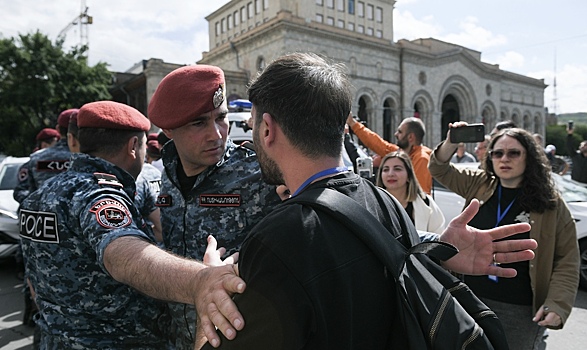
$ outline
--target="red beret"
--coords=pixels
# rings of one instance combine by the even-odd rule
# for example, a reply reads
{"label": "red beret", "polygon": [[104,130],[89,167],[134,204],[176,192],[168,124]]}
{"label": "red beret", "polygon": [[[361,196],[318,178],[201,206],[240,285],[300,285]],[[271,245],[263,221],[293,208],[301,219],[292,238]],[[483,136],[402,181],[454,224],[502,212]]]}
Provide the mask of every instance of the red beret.
{"label": "red beret", "polygon": [[158,137],[158,133],[149,133],[147,136],[147,142],[150,141],[157,141]]}
{"label": "red beret", "polygon": [[170,73],[161,81],[152,97],[148,107],[148,115],[153,124],[164,129],[173,129],[184,125],[198,117],[219,107],[225,100],[225,83],[223,71],[218,67],[206,65],[194,65],[179,68]]}
{"label": "red beret", "polygon": [[156,140],[152,140],[147,142],[147,154],[153,157],[159,157],[161,156],[158,142]]}
{"label": "red beret", "polygon": [[56,129],[50,128],[44,128],[38,133],[36,137],[36,141],[41,141],[50,139],[55,138],[60,139],[60,135],[58,131]]}
{"label": "red beret", "polygon": [[69,109],[62,111],[59,116],[57,121],[59,126],[64,128],[68,128],[70,118],[73,113],[76,113],[80,110],[76,109]]}
{"label": "red beret", "polygon": [[110,101],[99,101],[85,104],[78,112],[77,121],[78,128],[95,128],[116,129],[129,130],[148,131],[150,128],[150,122],[144,115],[134,108],[121,103]]}

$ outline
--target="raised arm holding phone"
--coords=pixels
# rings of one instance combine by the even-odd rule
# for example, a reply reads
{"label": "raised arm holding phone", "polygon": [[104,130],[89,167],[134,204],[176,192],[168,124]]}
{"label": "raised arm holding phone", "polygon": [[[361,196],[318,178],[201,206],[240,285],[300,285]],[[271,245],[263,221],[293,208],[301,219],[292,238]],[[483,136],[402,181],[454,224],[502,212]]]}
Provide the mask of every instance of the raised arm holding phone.
{"label": "raised arm holding phone", "polygon": [[483,169],[458,169],[448,162],[458,145],[451,142],[450,134],[459,128],[466,127],[466,122],[450,123],[447,139],[438,146],[432,154],[429,168],[433,176],[444,185],[466,199],[467,206],[475,197],[481,204],[478,212],[468,224],[479,229],[489,229],[508,224],[523,222],[531,223],[530,231],[505,238],[504,241],[513,242],[518,239],[533,238],[538,242],[535,261],[499,265],[515,268],[518,272],[516,278],[506,279],[495,276],[465,276],[465,281],[496,313],[504,325],[511,349],[531,348],[543,342],[545,328],[562,329],[572,309],[577,291],[579,272],[579,257],[575,224],[567,206],[558,193],[551,178],[550,167],[545,155],[530,133],[522,129],[510,128],[501,130],[490,140]]}

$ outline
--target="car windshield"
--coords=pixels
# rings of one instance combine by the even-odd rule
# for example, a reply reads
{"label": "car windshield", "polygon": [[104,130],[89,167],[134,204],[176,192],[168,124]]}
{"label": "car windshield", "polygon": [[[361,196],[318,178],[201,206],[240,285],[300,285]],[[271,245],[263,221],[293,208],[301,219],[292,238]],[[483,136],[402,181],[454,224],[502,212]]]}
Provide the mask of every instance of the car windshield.
{"label": "car windshield", "polygon": [[5,164],[0,171],[0,190],[12,190],[16,187],[17,183],[17,174],[21,164]]}
{"label": "car windshield", "polygon": [[560,191],[565,202],[587,202],[587,188],[583,187],[572,182],[562,177],[563,176],[553,175],[555,179],[557,186]]}

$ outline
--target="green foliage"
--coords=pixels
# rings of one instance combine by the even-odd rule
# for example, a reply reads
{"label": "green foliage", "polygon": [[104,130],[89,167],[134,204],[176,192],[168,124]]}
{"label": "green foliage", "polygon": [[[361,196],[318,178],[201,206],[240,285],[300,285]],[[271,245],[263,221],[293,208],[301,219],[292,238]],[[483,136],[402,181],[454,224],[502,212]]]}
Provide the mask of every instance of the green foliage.
{"label": "green foliage", "polygon": [[568,121],[573,120],[575,125],[587,125],[587,112],[580,112],[576,113],[572,113],[558,114],[557,116],[557,120],[559,124],[566,124]]}
{"label": "green foliage", "polygon": [[[546,134],[545,145],[552,144],[557,148],[556,154],[561,155],[567,156],[570,154],[567,151],[566,144],[567,136],[566,125],[551,125],[546,127]],[[576,150],[579,144],[583,140],[587,140],[587,125],[583,124],[579,125],[575,124],[573,135],[575,148]]]}
{"label": "green foliage", "polygon": [[56,127],[58,114],[65,109],[81,107],[84,103],[111,98],[108,89],[112,79],[106,63],[99,63],[89,68],[85,54],[87,47],[73,47],[67,52],[63,50],[63,42],[52,43],[47,36],[38,32],[20,36],[16,38],[0,39],[0,153],[16,156],[27,156],[34,147],[36,134],[44,127]]}

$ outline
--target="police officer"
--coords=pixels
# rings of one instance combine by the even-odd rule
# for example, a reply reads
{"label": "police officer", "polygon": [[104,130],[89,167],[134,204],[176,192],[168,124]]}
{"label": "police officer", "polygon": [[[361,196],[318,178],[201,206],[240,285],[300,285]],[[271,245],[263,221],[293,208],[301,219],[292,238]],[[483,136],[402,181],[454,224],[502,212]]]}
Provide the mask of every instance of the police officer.
{"label": "police officer", "polygon": [[[38,322],[41,333],[41,349],[160,349],[167,345],[163,335],[166,325],[161,319],[161,303],[149,297],[185,303],[196,303],[204,324],[208,324],[209,339],[218,342],[212,321],[231,339],[244,323],[227,293],[244,291],[244,282],[235,275],[235,267],[231,265],[209,268],[200,263],[178,258],[156,247],[147,226],[133,203],[136,176],[140,173],[144,161],[146,132],[150,126],[149,120],[132,107],[109,101],[101,101],[83,105],[78,114],[80,153],[73,155],[70,171],[59,174],[24,200],[20,215],[21,235],[25,257],[35,257],[27,260],[30,282],[36,293],[35,299],[41,313]],[[209,319],[206,310],[221,311]],[[231,315],[229,321],[219,314]]]}
{"label": "police officer", "polygon": [[[67,142],[67,135],[69,120],[72,114],[77,113],[78,109],[69,109],[61,112],[58,117],[56,129],[50,128],[43,129],[36,137],[38,144],[38,150],[31,154],[30,159],[21,166],[18,175],[18,182],[13,192],[13,198],[20,203],[30,194],[42,185],[45,181],[69,168],[71,154]],[[23,323],[30,326],[34,325],[33,319],[36,312],[36,307],[32,301],[29,289],[25,287],[24,294],[25,308],[23,318]],[[17,254],[17,262],[21,264],[21,250]]]}
{"label": "police officer", "polygon": [[[148,224],[152,226],[156,241],[162,242],[162,232],[160,216],[160,210],[156,205],[157,198],[160,192],[161,182],[161,171],[154,166],[147,162],[145,162],[141,171],[136,180],[136,187],[135,204]],[[149,141],[147,144],[147,154],[149,151]]]}
{"label": "police officer", "polygon": [[[184,66],[170,73],[162,80],[149,103],[148,114],[152,123],[159,127],[171,140],[163,146],[162,155],[165,170],[162,174],[161,192],[157,204],[161,209],[164,247],[178,255],[202,260],[205,251],[207,235],[213,235],[230,253],[238,250],[249,230],[267,214],[280,201],[275,192],[275,187],[264,184],[255,152],[243,146],[237,146],[227,137],[229,126],[227,115],[228,111],[224,73],[220,68],[206,65]],[[178,334],[176,346],[180,349],[192,349],[196,315],[193,308],[187,305],[170,304],[169,308]]]}
{"label": "police officer", "polygon": [[68,125],[67,134],[67,142],[70,152],[75,153],[79,152],[78,130],[77,121],[77,116],[78,112],[73,112],[70,116]]}
{"label": "police officer", "polygon": [[59,140],[56,144],[50,147],[41,149],[31,154],[30,159],[20,167],[18,178],[18,183],[13,192],[13,198],[20,203],[31,193],[41,186],[46,180],[69,168],[71,154],[67,142],[67,136],[69,121],[72,114],[79,109],[69,109],[61,112],[58,118],[57,125]]}
{"label": "police officer", "polygon": [[60,138],[61,136],[57,130],[52,128],[44,128],[36,135],[36,139],[37,145],[34,151],[35,151],[53,146]]}

